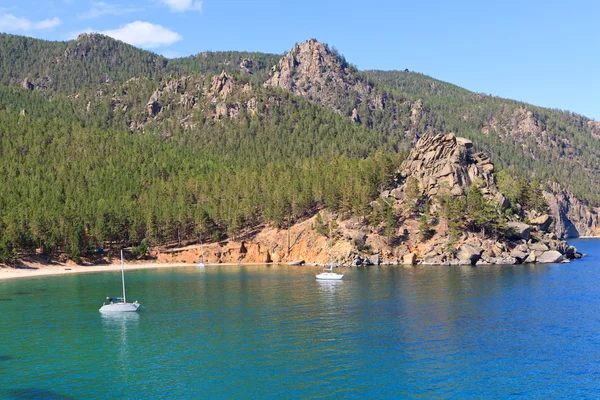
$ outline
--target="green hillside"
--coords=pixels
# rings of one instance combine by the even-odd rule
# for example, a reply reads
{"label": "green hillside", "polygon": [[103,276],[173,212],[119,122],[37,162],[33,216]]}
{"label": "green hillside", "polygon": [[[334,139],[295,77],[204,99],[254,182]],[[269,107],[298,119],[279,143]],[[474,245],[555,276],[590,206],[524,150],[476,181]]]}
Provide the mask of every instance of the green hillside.
{"label": "green hillside", "polygon": [[[412,72],[355,71],[337,54],[331,54],[315,79],[297,82],[300,94],[265,84],[280,56],[245,52],[212,52],[171,60],[95,33],[67,42],[50,42],[13,35],[0,35],[0,148],[2,176],[0,183],[0,262],[11,260],[19,252],[67,253],[75,259],[92,254],[96,246],[138,244],[145,238],[154,244],[197,239],[220,239],[261,224],[288,225],[324,206],[343,214],[374,218],[369,203],[393,182],[394,172],[414,140],[428,131],[451,132],[472,139],[477,147],[490,153],[496,165],[516,176],[555,181],[592,205],[599,205],[600,172],[596,163],[600,150],[593,123],[583,116],[478,94]],[[353,111],[361,117],[352,119]]]}
{"label": "green hillside", "polygon": [[203,124],[202,128],[178,133],[165,140],[161,127],[148,127],[143,134],[130,132],[126,127],[105,127],[96,113],[86,119],[78,118],[72,102],[65,100],[48,101],[37,93],[19,89],[1,88],[0,93],[0,152],[3,162],[1,166],[3,179],[0,183],[1,236],[0,255],[4,261],[14,256],[14,251],[40,249],[47,253],[66,252],[76,259],[82,255],[92,254],[95,248],[103,243],[136,244],[145,238],[155,244],[193,238],[216,239],[235,234],[241,229],[263,223],[289,224],[323,204],[349,214],[364,214],[371,200],[390,178],[399,160],[379,138],[378,133],[353,124],[297,97],[280,93],[280,107],[256,117],[249,116],[233,121],[226,120]]}
{"label": "green hillside", "polygon": [[539,107],[520,102],[471,92],[451,84],[439,81],[418,73],[394,71],[366,71],[369,81],[389,89],[393,93],[415,100],[420,99],[429,108],[428,124],[433,129],[456,134],[473,140],[476,148],[489,153],[497,168],[508,170],[511,174],[546,181],[553,181],[572,191],[581,199],[595,206],[600,205],[600,166],[597,162],[600,158],[600,131],[590,119],[571,112]]}

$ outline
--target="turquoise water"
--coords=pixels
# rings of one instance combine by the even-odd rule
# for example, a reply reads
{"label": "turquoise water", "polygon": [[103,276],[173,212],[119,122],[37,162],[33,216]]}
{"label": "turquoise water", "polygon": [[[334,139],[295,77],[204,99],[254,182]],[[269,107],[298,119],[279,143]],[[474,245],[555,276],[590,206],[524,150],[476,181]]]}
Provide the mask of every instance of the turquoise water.
{"label": "turquoise water", "polygon": [[346,270],[343,282],[316,282],[313,267],[264,266],[196,267],[126,272],[128,299],[141,301],[144,310],[137,314],[108,317],[97,312],[105,296],[120,293],[120,272],[0,281],[0,399],[50,398],[55,399],[121,398],[405,398],[424,397],[447,398],[501,398],[515,395],[525,398],[596,398],[600,390],[600,240],[571,241],[590,257],[570,264],[478,267],[384,267]]}

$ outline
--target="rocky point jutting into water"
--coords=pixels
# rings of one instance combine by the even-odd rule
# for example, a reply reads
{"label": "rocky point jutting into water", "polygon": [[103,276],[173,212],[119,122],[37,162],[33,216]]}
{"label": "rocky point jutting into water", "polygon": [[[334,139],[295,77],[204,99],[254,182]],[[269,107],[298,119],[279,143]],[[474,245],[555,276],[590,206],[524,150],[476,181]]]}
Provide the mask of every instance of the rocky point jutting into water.
{"label": "rocky point jutting into water", "polygon": [[[340,215],[324,211],[287,229],[265,227],[242,241],[206,246],[205,255],[208,262],[287,262],[326,263],[329,259],[327,231],[319,228],[331,220],[335,222],[332,253],[335,260],[348,265],[393,264],[458,265],[464,264],[477,265],[564,262],[581,257],[574,247],[559,239],[552,230],[553,218],[547,214],[525,209],[508,219],[504,217],[511,205],[497,187],[493,165],[485,153],[471,153],[472,144],[469,140],[450,134],[426,134],[417,143],[399,169],[396,187],[381,193],[380,199],[372,203],[374,213],[382,213],[384,209],[393,210],[394,222],[361,218],[344,218]],[[160,261],[192,261],[198,257],[200,248],[194,247],[160,254]],[[477,220],[472,209],[473,198],[478,199],[487,209],[489,219],[497,221],[495,226]],[[463,206],[459,215],[446,215],[448,201]],[[451,225],[458,230],[458,235],[453,234]]]}
{"label": "rocky point jutting into water", "polygon": [[[485,153],[471,153],[472,144],[469,140],[452,135],[426,134],[420,139],[407,159],[402,165],[399,172],[400,185],[388,193],[400,202],[415,201],[406,197],[408,182],[412,179],[417,182],[418,194],[422,201],[428,202],[432,214],[436,214],[443,219],[443,203],[455,199],[465,198],[467,205],[461,211],[467,215],[446,215],[444,219],[452,221],[463,219],[466,223],[461,226],[462,233],[452,246],[448,246],[449,222],[435,226],[429,240],[413,241],[415,248],[414,258],[420,258],[424,264],[509,264],[539,262],[558,262],[580,257],[576,249],[560,239],[550,229],[553,218],[549,215],[532,210],[523,210],[504,221],[506,211],[511,205],[497,187],[494,174],[494,167]],[[485,206],[488,210],[488,218],[496,219],[496,227],[483,221],[477,222],[477,209],[470,212],[469,197],[464,195],[475,184],[477,189],[486,200]],[[485,228],[487,224],[496,232],[477,232],[469,227],[475,225]],[[525,211],[532,218],[526,223]],[[476,193],[470,197],[477,197]]]}

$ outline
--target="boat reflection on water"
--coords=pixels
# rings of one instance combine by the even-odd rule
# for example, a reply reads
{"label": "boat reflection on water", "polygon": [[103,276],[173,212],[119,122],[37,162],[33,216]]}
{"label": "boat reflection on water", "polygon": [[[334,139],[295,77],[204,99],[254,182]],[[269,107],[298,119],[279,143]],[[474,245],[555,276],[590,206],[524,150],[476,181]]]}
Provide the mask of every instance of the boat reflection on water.
{"label": "boat reflection on water", "polygon": [[139,325],[140,314],[136,312],[127,312],[123,313],[99,313],[102,317],[102,325],[105,335],[105,341],[109,346],[114,367],[119,372],[120,378],[123,382],[134,382],[136,378],[132,370],[135,359],[135,355],[130,350],[129,342],[131,334],[134,334],[132,339],[135,343],[135,332]]}
{"label": "boat reflection on water", "polygon": [[136,323],[139,321],[140,315],[139,313],[99,313],[102,317],[103,328],[113,328],[127,329],[127,324]]}
{"label": "boat reflection on water", "polygon": [[344,295],[342,295],[344,284],[344,280],[316,280],[319,293],[323,304],[329,306],[334,306],[339,301],[339,297]]}
{"label": "boat reflection on water", "polygon": [[318,287],[326,291],[335,291],[337,287],[338,288],[342,287],[344,285],[344,281],[342,280],[316,280],[317,284],[318,282]]}

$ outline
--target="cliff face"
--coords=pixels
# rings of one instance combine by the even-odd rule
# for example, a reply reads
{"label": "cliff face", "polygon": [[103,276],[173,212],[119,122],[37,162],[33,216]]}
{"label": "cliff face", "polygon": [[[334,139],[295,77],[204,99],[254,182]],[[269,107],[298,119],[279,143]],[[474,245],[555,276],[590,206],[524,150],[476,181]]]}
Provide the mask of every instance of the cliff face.
{"label": "cliff face", "polygon": [[553,222],[550,228],[561,238],[574,238],[582,236],[600,236],[600,225],[599,216],[597,210],[591,209],[577,199],[573,193],[563,189],[558,184],[552,183],[549,192],[544,192],[544,197],[550,208],[550,214],[553,218]]}

